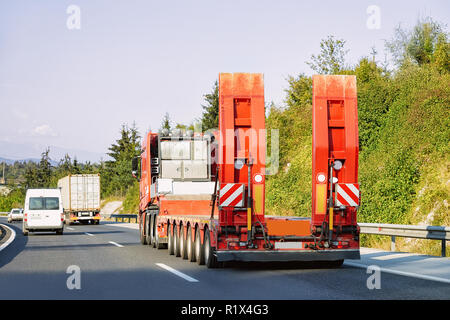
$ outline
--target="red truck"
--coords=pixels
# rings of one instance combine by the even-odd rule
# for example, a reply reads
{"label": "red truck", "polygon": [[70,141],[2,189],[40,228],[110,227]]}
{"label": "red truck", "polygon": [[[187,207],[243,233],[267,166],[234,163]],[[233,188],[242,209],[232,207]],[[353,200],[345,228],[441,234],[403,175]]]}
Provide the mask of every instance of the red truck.
{"label": "red truck", "polygon": [[312,207],[311,218],[265,215],[266,141],[263,74],[221,73],[219,77],[219,129],[212,133],[182,134],[176,131],[148,132],[143,140],[141,156],[133,161],[133,175],[140,180],[140,201],[139,222],[141,243],[160,249],[167,248],[169,254],[212,268],[225,261],[326,261],[335,266],[340,266],[345,259],[359,259],[359,229],[356,216],[359,205],[358,164],[358,134],[356,78],[352,76],[318,75],[313,77],[313,108]]}

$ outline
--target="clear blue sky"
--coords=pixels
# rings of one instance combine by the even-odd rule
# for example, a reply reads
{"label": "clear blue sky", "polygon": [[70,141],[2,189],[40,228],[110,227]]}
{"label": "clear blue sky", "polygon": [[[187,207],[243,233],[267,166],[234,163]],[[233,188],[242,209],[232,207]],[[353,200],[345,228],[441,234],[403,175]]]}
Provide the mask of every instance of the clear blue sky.
{"label": "clear blue sky", "polygon": [[[44,1],[2,0],[0,7],[0,157],[38,157],[44,145],[76,150],[93,152],[92,159],[107,151],[108,146],[118,137],[121,124],[136,122],[142,134],[149,129],[157,130],[166,111],[175,122],[188,123],[201,116],[203,94],[210,92],[219,72],[264,72],[266,102],[272,101],[280,105],[283,101],[287,75],[312,74],[312,70],[306,65],[312,54],[318,54],[320,40],[332,35],[346,40],[347,62],[353,64],[362,56],[369,55],[373,46],[378,50],[377,60],[384,60],[383,40],[391,38],[397,24],[410,29],[420,17],[430,16],[435,20],[448,25],[450,4],[447,0],[437,1],[304,1],[295,0],[161,1],[65,0]],[[69,30],[65,24],[70,15],[65,11],[72,3],[81,9],[81,30]],[[366,25],[369,15],[366,11],[371,4],[380,7],[380,29],[369,29]]]}

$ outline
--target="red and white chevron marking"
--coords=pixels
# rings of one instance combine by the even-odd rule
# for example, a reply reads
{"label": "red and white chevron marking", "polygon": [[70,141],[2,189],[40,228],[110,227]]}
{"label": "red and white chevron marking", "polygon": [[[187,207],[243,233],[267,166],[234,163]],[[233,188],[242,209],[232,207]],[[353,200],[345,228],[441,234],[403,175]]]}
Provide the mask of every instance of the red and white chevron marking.
{"label": "red and white chevron marking", "polygon": [[337,184],[336,187],[335,198],[336,206],[347,206],[354,207],[359,206],[360,191],[359,190],[359,184],[356,184],[349,183],[345,184]]}
{"label": "red and white chevron marking", "polygon": [[223,207],[244,207],[244,185],[242,184],[231,183],[227,183],[220,186],[219,199],[219,205]]}

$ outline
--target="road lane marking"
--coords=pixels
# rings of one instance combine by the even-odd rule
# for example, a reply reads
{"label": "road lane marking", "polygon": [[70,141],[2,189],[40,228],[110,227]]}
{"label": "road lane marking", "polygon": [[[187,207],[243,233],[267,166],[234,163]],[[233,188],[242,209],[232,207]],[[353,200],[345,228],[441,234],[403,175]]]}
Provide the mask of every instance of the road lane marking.
{"label": "road lane marking", "polygon": [[121,245],[115,242],[111,241],[109,241],[109,243],[114,245],[118,247],[123,247],[123,245]]}
{"label": "road lane marking", "polygon": [[66,227],[66,229],[71,230],[73,231],[74,229],[70,227]]}
{"label": "road lane marking", "polygon": [[83,232],[87,235],[90,236],[95,236],[92,234],[87,232]]}
{"label": "road lane marking", "polygon": [[198,282],[200,281],[187,275],[166,265],[161,263],[156,263],[156,265],[186,280],[190,282]]}
{"label": "road lane marking", "polygon": [[3,224],[0,224],[4,227],[8,228],[10,230],[11,234],[11,235],[7,241],[0,246],[0,251],[2,251],[4,249],[15,239],[16,233],[13,229]]}
{"label": "road lane marking", "polygon": [[[438,277],[419,274],[397,270],[380,267],[380,271],[383,272],[398,275],[411,277],[420,279],[440,282],[450,284],[450,279],[442,278]],[[353,267],[367,269],[368,265],[345,261],[344,264]]]}

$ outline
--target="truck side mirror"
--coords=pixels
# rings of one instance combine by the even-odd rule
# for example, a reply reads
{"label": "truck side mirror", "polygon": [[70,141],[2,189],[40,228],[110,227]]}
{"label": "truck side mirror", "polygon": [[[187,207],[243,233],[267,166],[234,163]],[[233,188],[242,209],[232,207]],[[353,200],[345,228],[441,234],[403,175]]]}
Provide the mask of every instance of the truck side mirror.
{"label": "truck side mirror", "polygon": [[141,158],[137,157],[133,157],[135,158],[132,158],[132,176],[139,181],[140,180],[139,177],[139,159]]}

